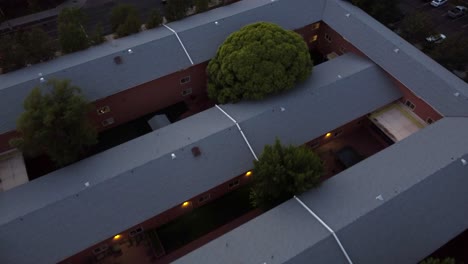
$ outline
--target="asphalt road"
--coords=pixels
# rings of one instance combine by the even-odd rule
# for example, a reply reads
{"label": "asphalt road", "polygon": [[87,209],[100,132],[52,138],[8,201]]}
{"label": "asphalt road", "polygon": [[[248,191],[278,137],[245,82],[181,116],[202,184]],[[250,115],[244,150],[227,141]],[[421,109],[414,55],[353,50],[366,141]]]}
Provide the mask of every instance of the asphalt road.
{"label": "asphalt road", "polygon": [[[453,0],[444,5],[439,7],[435,7],[431,6],[429,1],[419,0],[401,0],[401,4],[400,6],[402,10],[405,14],[410,14],[414,12],[422,12],[430,16],[435,26],[435,30],[440,33],[444,34],[448,37],[452,36],[459,33],[466,35],[468,38],[468,14],[461,18],[453,19],[448,16],[448,11],[455,6],[455,1]],[[463,5],[468,7],[468,0],[464,0],[465,3]]]}

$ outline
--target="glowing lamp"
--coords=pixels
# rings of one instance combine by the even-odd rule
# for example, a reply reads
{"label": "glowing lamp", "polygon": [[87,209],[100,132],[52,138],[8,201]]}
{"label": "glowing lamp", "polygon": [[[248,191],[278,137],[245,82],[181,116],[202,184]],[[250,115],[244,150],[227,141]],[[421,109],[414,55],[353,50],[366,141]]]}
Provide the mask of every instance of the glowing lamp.
{"label": "glowing lamp", "polygon": [[246,176],[248,177],[252,175],[252,171],[249,171],[245,173],[245,177]]}
{"label": "glowing lamp", "polygon": [[327,138],[331,137],[332,135],[333,134],[329,132],[324,136]]}
{"label": "glowing lamp", "polygon": [[187,201],[183,203],[182,206],[183,207],[187,207],[191,204],[189,203],[191,202]]}
{"label": "glowing lamp", "polygon": [[116,240],[120,239],[122,237],[119,233],[118,235],[115,235],[113,239]]}

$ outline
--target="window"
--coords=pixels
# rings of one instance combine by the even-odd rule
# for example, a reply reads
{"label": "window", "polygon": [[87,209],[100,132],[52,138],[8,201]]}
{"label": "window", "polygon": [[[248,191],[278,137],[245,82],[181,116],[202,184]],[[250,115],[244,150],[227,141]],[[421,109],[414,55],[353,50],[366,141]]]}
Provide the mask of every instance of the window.
{"label": "window", "polygon": [[407,100],[406,99],[405,105],[411,109],[414,110],[415,108],[415,106],[411,101]]}
{"label": "window", "polygon": [[198,202],[201,203],[205,202],[211,198],[211,195],[209,194],[207,194],[203,196],[198,199]]}
{"label": "window", "polygon": [[137,235],[142,233],[143,232],[143,228],[141,226],[139,227],[134,229],[129,232],[129,236],[132,237],[136,236]]}
{"label": "window", "polygon": [[318,37],[319,36],[315,35],[313,36],[309,39],[309,43],[311,43],[316,41]]}
{"label": "window", "polygon": [[431,124],[435,121],[431,118],[429,116],[426,120],[426,122],[429,124]]}
{"label": "window", "polygon": [[235,188],[235,187],[239,186],[240,182],[239,180],[235,180],[231,182],[230,182],[228,186],[229,186],[229,189]]}
{"label": "window", "polygon": [[115,121],[113,117],[106,119],[101,122],[102,126],[105,127],[110,125],[114,123]]}
{"label": "window", "polygon": [[97,109],[97,114],[100,115],[110,112],[110,107],[108,106],[104,106]]}
{"label": "window", "polygon": [[186,96],[191,94],[192,92],[192,88],[187,88],[189,89],[184,89],[181,93],[182,96]]}
{"label": "window", "polygon": [[325,39],[329,42],[331,43],[332,42],[332,38],[327,34],[325,34]]}
{"label": "window", "polygon": [[315,23],[311,25],[311,29],[314,30],[315,30],[319,29],[320,25],[320,23]]}
{"label": "window", "polygon": [[180,83],[183,84],[190,82],[191,78],[190,76],[185,76],[187,77],[184,77],[180,79]]}
{"label": "window", "polygon": [[336,137],[342,134],[342,130],[337,130],[339,131],[334,132],[334,137]]}

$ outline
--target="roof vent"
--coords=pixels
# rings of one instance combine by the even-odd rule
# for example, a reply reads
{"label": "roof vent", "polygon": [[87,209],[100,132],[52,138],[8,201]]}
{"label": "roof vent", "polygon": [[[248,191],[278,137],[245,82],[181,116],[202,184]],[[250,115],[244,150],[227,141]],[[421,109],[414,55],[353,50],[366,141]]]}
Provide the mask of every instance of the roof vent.
{"label": "roof vent", "polygon": [[381,194],[379,195],[374,199],[382,201],[384,200],[382,195]]}
{"label": "roof vent", "polygon": [[115,58],[114,56],[114,60],[115,64],[122,64],[122,58],[120,56],[116,56]]}
{"label": "roof vent", "polygon": [[286,109],[284,107],[280,107],[281,112],[284,112]]}
{"label": "roof vent", "polygon": [[350,14],[348,12],[345,16],[349,18],[350,16]]}
{"label": "roof vent", "polygon": [[340,79],[343,77],[340,75],[336,76]]}
{"label": "roof vent", "polygon": [[454,95],[455,96],[457,97],[461,94],[459,92],[455,92]]}
{"label": "roof vent", "polygon": [[463,166],[466,166],[468,163],[465,159],[464,159],[462,157],[461,162]]}
{"label": "roof vent", "polygon": [[39,79],[41,83],[44,83],[45,82],[45,78],[43,77],[42,77]]}
{"label": "roof vent", "polygon": [[38,75],[39,77],[43,75],[42,73],[38,73]]}
{"label": "roof vent", "polygon": [[396,47],[394,50],[395,53],[398,53],[399,51],[398,47],[397,49]]}
{"label": "roof vent", "polygon": [[173,160],[177,157],[176,156],[173,152],[171,155],[172,160]]}
{"label": "roof vent", "polygon": [[215,21],[214,24],[217,25],[220,23],[217,21]]}
{"label": "roof vent", "polygon": [[132,49],[128,49],[127,51],[130,55],[131,53],[132,55],[133,51]]}
{"label": "roof vent", "polygon": [[86,182],[84,183],[85,187],[89,187],[90,185],[90,183],[88,182]]}
{"label": "roof vent", "polygon": [[194,157],[197,157],[201,155],[201,151],[200,151],[199,147],[193,147],[191,150]]}

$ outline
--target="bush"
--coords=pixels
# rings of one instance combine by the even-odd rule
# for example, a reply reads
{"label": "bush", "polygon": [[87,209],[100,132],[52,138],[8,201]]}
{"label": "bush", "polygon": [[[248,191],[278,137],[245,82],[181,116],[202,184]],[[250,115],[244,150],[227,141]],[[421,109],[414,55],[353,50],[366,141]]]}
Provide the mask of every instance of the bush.
{"label": "bush", "polygon": [[157,9],[155,9],[151,11],[150,16],[146,24],[146,28],[149,29],[154,28],[162,24],[163,20],[159,10]]}
{"label": "bush", "polygon": [[140,30],[141,22],[137,11],[135,7],[131,5],[127,4],[120,4],[113,8],[111,14],[111,23],[113,31],[116,32],[119,37],[121,37],[136,33]]}

